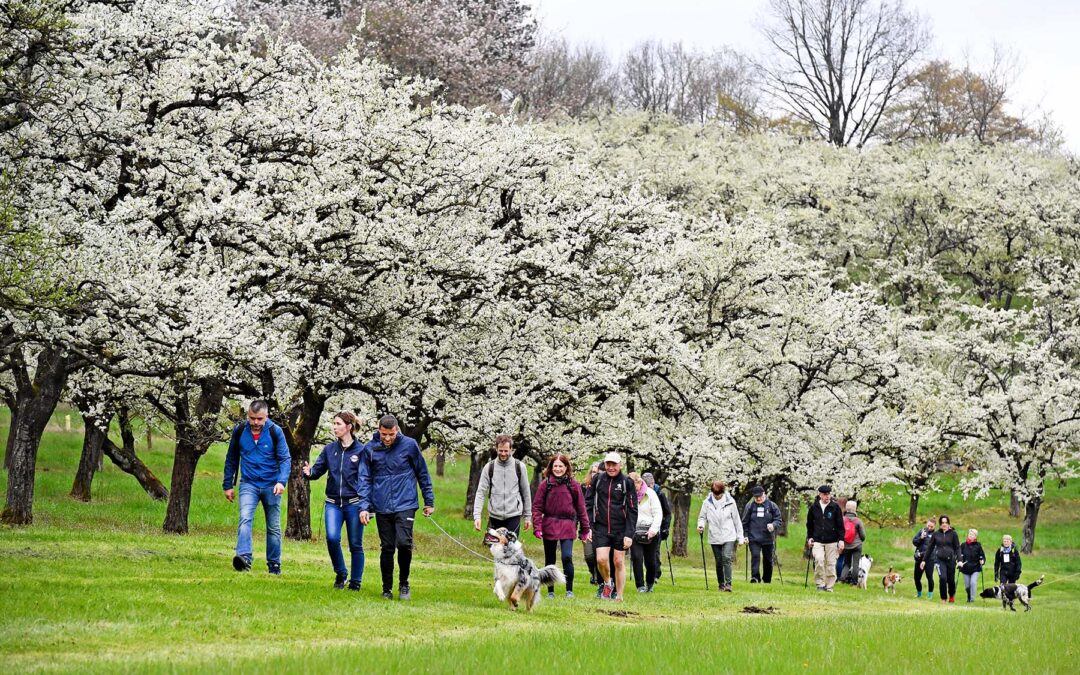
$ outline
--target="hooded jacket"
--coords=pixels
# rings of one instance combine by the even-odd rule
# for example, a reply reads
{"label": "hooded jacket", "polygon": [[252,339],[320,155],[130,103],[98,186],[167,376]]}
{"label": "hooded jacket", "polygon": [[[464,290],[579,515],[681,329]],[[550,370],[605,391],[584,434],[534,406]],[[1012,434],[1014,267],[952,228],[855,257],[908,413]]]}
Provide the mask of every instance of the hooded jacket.
{"label": "hooded jacket", "polygon": [[485,496],[490,492],[488,507],[489,515],[494,518],[505,519],[523,515],[528,519],[532,510],[529,479],[524,463],[511,456],[505,463],[497,458],[491,460],[484,466],[473,504],[473,520],[481,519]]}
{"label": "hooded jacket", "polygon": [[773,533],[768,530],[768,524],[774,525],[774,531],[780,528],[782,524],[782,518],[780,509],[776,504],[767,498],[759,505],[753,499],[744,506],[742,517],[744,532],[749,540],[757,544],[771,544],[773,540]]}
{"label": "hooded jacket", "polygon": [[663,519],[663,512],[659,497],[654,490],[646,487],[638,503],[638,515],[634,532],[652,532],[654,536],[659,534]]}
{"label": "hooded jacket", "polygon": [[425,461],[415,440],[399,432],[391,446],[383,446],[377,430],[364,448],[359,463],[358,491],[360,498],[361,510],[377,513],[393,513],[418,509],[417,482],[422,490],[425,506],[434,506],[433,484]]}
{"label": "hooded jacket", "polygon": [[744,538],[741,518],[735,501],[726,490],[718,499],[710,492],[709,496],[704,500],[700,509],[697,524],[697,528],[703,528],[708,524],[708,540],[710,544],[722,544],[733,541],[739,542]]}

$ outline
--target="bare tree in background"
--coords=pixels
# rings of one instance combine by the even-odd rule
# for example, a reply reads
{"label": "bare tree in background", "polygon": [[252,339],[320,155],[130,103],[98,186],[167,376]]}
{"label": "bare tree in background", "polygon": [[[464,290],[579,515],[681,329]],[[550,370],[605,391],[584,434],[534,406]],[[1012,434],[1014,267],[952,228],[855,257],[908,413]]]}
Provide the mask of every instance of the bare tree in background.
{"label": "bare tree in background", "polygon": [[822,138],[837,146],[863,145],[874,136],[883,114],[905,85],[918,57],[930,42],[930,33],[925,21],[905,8],[901,0],[770,0],[770,18],[762,32],[774,50],[770,60],[762,65],[768,90],[795,117],[813,126]]}
{"label": "bare tree in background", "polygon": [[580,117],[587,114],[611,109],[614,105],[618,75],[610,59],[601,47],[589,44],[578,45],[573,47],[562,37],[553,36],[540,39],[531,56],[529,74],[525,91],[525,96],[530,112],[537,117],[548,117],[555,114],[563,114],[573,117]]}

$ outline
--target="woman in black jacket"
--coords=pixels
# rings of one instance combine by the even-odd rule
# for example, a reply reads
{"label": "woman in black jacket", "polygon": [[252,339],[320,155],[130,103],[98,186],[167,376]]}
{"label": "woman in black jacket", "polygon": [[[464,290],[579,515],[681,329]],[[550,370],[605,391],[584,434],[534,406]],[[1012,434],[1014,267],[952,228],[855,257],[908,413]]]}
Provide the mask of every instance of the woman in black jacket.
{"label": "woman in black jacket", "polygon": [[940,515],[939,520],[939,528],[929,538],[923,562],[919,564],[924,568],[929,561],[935,568],[939,577],[941,600],[945,602],[954,603],[956,586],[955,573],[956,562],[960,552],[960,541],[947,515]]}
{"label": "woman in black jacket", "polygon": [[980,574],[985,563],[985,555],[981,544],[977,541],[978,531],[972,527],[968,533],[966,541],[960,545],[959,553],[961,566],[961,570],[968,603],[974,603],[977,596]]}
{"label": "woman in black jacket", "polygon": [[[593,482],[600,469],[600,463],[595,461],[590,467],[586,477],[582,483],[586,512],[591,524],[593,521],[594,493]],[[595,552],[591,542],[583,541],[584,555],[590,574],[590,584],[595,585],[600,584],[600,576],[597,567]],[[613,565],[608,569],[614,569]]]}

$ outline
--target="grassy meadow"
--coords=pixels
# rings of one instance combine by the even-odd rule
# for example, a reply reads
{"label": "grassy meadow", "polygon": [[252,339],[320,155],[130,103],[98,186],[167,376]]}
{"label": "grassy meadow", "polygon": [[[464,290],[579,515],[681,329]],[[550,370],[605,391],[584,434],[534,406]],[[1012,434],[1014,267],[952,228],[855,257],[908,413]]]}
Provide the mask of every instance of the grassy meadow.
{"label": "grassy meadow", "polygon": [[[621,605],[595,600],[578,544],[576,599],[544,600],[533,613],[511,613],[492,595],[490,567],[457,547],[421,517],[417,520],[411,603],[381,600],[375,525],[366,528],[366,577],[360,594],[331,589],[333,574],[322,538],[322,480],[313,484],[313,542],[284,541],[282,577],[265,573],[263,516],[256,516],[254,573],[238,574],[231,567],[238,507],[223,500],[220,485],[225,445],[215,446],[201,461],[193,492],[189,536],[177,537],[161,533],[165,504],[150,501],[134,479],[109,464],[94,478],[92,503],[77,502],[68,497],[83,441],[79,416],[61,410],[54,418],[39,455],[33,527],[0,529],[0,654],[5,672],[256,672],[582,672],[819,672],[823,670],[865,672],[1076,672],[1080,649],[1076,617],[1080,608],[1080,484],[1052,485],[1040,518],[1034,555],[1025,556],[1023,581],[1045,574],[1048,584],[1034,592],[1033,612],[1006,613],[994,602],[948,605],[914,598],[909,530],[900,519],[908,504],[898,488],[885,489],[882,499],[861,509],[873,521],[864,550],[876,559],[868,592],[841,586],[831,595],[805,588],[799,524],[780,548],[785,585],[753,586],[743,581],[743,550],[739,551],[734,594],[706,591],[697,536],[692,537],[689,557],[674,560],[675,586],[667,572],[653,595],[629,594]],[[1007,514],[1007,497],[998,492],[974,501],[948,491],[925,498],[920,515],[948,512],[961,532],[976,526],[989,558],[1005,532],[1019,539],[1021,523]],[[436,521],[477,550],[480,537],[461,515],[469,463],[448,462],[446,476],[436,479]],[[151,451],[140,438],[139,456],[168,484],[172,449],[167,438],[156,437]],[[904,575],[896,597],[883,595],[879,578],[890,564]],[[543,561],[542,545],[530,535],[526,550],[534,560]],[[746,615],[743,607],[776,607],[776,615]],[[8,432],[8,412],[0,409],[0,444]]]}

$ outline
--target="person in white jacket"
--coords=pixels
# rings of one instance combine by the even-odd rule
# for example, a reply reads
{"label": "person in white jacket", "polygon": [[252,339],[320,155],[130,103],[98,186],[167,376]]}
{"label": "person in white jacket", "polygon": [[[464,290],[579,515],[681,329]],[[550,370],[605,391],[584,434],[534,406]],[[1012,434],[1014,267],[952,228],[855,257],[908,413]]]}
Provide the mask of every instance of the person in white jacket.
{"label": "person in white jacket", "polygon": [[741,517],[735,501],[726,491],[726,484],[720,480],[712,483],[710,495],[705,498],[699,513],[697,528],[700,535],[708,525],[708,541],[711,546],[715,560],[718,589],[722,592],[732,592],[732,570],[736,548],[744,538]]}
{"label": "person in white jacket", "polygon": [[659,533],[662,521],[662,509],[658,495],[643,480],[639,473],[633,472],[628,475],[634,481],[638,502],[638,512],[631,554],[634,577],[638,592],[653,592],[658,570],[656,563],[658,559],[657,548],[660,542]]}

